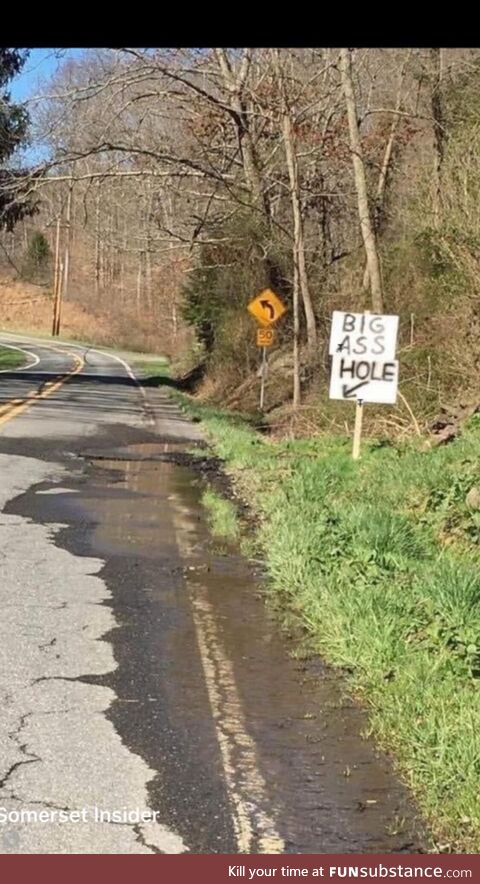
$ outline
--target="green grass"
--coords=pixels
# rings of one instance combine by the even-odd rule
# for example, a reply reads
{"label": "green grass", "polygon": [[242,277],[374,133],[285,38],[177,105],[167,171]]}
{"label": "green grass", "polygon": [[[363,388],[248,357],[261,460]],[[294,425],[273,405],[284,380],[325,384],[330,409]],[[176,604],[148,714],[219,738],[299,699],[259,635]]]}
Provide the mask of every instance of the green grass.
{"label": "green grass", "polygon": [[44,340],[66,345],[70,344],[81,347],[91,348],[101,352],[116,354],[124,354],[132,364],[148,373],[152,367],[153,371],[160,372],[165,376],[168,372],[169,364],[168,358],[155,354],[143,353],[139,351],[129,351],[124,347],[113,345],[109,346],[95,343],[91,340],[76,336],[73,332],[71,334],[63,333],[57,337],[52,336],[49,332],[25,327],[20,330],[16,328],[2,330],[20,338],[24,334],[30,338],[40,340]]}
{"label": "green grass", "polygon": [[161,379],[170,376],[170,367],[169,360],[165,357],[158,356],[147,360],[141,358],[133,360],[133,367],[144,376],[149,378],[153,378],[157,376]]}
{"label": "green grass", "polygon": [[0,345],[0,369],[5,370],[14,369],[22,366],[26,364],[27,360],[26,354],[18,350],[14,350]]}
{"label": "green grass", "polygon": [[270,592],[282,609],[308,629],[309,644],[335,666],[344,668],[352,687],[368,709],[372,731],[380,745],[393,753],[399,770],[412,791],[439,844],[461,852],[480,852],[480,513],[468,509],[464,499],[471,486],[480,484],[480,417],[473,417],[456,443],[426,451],[414,444],[365,443],[360,461],[351,460],[351,438],[331,437],[272,443],[255,433],[239,416],[232,417],[184,398],[187,407],[204,421],[216,453],[224,458],[240,489],[256,507],[261,523],[259,536],[270,578]]}
{"label": "green grass", "polygon": [[239,531],[239,524],[235,508],[232,503],[209,489],[202,495],[202,502],[206,509],[208,514],[209,525],[213,535],[228,540],[234,540],[238,537]]}

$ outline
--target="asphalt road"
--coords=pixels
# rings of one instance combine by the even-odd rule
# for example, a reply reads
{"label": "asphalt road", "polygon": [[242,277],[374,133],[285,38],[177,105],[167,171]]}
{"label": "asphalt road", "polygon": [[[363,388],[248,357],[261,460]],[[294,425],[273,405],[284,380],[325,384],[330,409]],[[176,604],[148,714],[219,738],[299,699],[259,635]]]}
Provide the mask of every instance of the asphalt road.
{"label": "asphalt road", "polygon": [[209,534],[201,502],[202,480],[181,458],[189,447],[203,441],[198,426],[188,422],[164,390],[141,386],[122,357],[79,346],[45,343],[2,333],[0,342],[26,350],[28,363],[22,370],[0,373],[0,604],[1,608],[0,679],[0,853],[259,853],[410,852],[418,849],[422,838],[415,811],[384,757],[359,735],[366,725],[362,714],[344,695],[337,678],[318,663],[297,663],[261,599],[261,579],[235,549],[219,548]]}

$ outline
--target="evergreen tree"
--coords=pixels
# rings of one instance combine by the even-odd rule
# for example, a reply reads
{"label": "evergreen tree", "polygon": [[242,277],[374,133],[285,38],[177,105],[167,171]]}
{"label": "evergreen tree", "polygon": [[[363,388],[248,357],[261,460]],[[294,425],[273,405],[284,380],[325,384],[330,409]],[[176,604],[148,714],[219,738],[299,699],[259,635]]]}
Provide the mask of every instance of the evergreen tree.
{"label": "evergreen tree", "polygon": [[8,164],[17,149],[26,143],[29,119],[26,109],[13,101],[7,87],[14,76],[20,72],[28,55],[28,50],[0,48],[0,228],[11,230],[21,218],[34,212],[35,207],[28,195],[29,183],[26,177],[26,170],[14,169]]}

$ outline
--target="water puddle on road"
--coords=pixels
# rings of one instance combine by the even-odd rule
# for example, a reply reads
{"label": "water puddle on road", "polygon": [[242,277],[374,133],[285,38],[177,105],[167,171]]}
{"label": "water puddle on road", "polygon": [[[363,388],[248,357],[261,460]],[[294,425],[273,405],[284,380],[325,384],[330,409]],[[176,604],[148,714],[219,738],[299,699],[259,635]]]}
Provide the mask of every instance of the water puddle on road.
{"label": "water puddle on road", "polygon": [[237,549],[221,550],[208,531],[206,514],[201,503],[204,479],[182,460],[182,446],[158,443],[89,453],[88,479],[74,485],[80,493],[36,498],[37,517],[70,525],[57,539],[76,553],[101,557],[106,563],[100,575],[112,592],[112,607],[118,625],[108,636],[119,668],[96,681],[112,686],[117,696],[109,715],[123,741],[158,773],[149,784],[150,805],[180,834],[192,853],[394,853],[419,851],[421,835],[414,809],[387,760],[361,734],[368,724],[361,710],[345,696],[342,680],[318,660],[300,662],[292,657],[293,643],[284,635],[264,604],[260,579]]}
{"label": "water puddle on road", "polygon": [[[339,678],[318,662],[296,662],[290,655],[291,647],[261,600],[261,587],[248,562],[235,550],[222,555],[209,534],[201,501],[203,482],[192,470],[167,462],[102,460],[101,467],[123,473],[125,487],[135,495],[127,502],[110,494],[94,499],[94,513],[98,523],[91,543],[96,554],[137,560],[137,570],[148,562],[148,579],[138,584],[157,647],[168,643],[169,672],[191,660],[192,683],[203,675],[203,687],[194,698],[190,688],[182,698],[181,688],[166,714],[171,724],[185,701],[195,729],[195,710],[212,720],[207,740],[215,736],[219,757],[215,766],[221,773],[232,818],[236,847],[241,852],[327,853],[332,852],[394,852],[417,849],[413,810],[384,757],[378,756],[372,745],[359,736],[367,724],[360,710],[345,697]],[[134,457],[156,458],[160,447],[133,447],[127,451]],[[158,658],[153,654],[149,660],[150,676],[158,681]],[[172,613],[171,579],[176,574],[176,590],[177,611]],[[192,793],[199,788],[188,751]],[[206,829],[215,834],[215,814]],[[203,849],[214,849],[215,839],[203,844]],[[156,735],[161,753],[162,727]],[[183,765],[180,755],[174,767]]]}

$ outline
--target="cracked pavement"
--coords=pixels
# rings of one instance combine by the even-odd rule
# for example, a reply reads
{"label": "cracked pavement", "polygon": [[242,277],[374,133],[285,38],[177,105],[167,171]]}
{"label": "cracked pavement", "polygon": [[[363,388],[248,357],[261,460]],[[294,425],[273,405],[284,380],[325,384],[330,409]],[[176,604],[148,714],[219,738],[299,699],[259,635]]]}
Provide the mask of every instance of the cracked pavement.
{"label": "cracked pavement", "polygon": [[[107,811],[139,810],[140,814],[150,811],[146,786],[155,772],[124,744],[106,714],[115,696],[110,688],[77,680],[110,673],[116,666],[111,644],[103,638],[117,624],[108,603],[111,593],[98,575],[104,561],[91,557],[77,557],[55,545],[55,536],[62,525],[41,525],[19,516],[1,514],[0,523],[0,604],[2,612],[0,651],[0,700],[3,713],[0,720],[0,853],[181,853],[187,848],[179,834],[157,821],[127,824],[94,821],[95,808]],[[57,482],[69,472],[54,462],[10,454],[0,454],[0,506],[43,481]],[[4,437],[19,438],[57,434],[65,440],[79,432],[78,415],[64,413],[60,428],[59,416],[47,399],[2,428]],[[2,822],[2,816],[16,812],[47,810],[84,811],[88,822]],[[22,386],[32,388],[32,378],[12,373],[2,387],[2,398],[22,396]],[[50,375],[65,367],[65,359],[37,346],[41,370]],[[128,424],[143,426],[147,418],[141,406],[131,407],[132,393],[124,414],[115,413]],[[98,402],[83,409],[81,430],[88,436],[96,429]],[[109,358],[98,354],[91,371],[119,369]],[[111,409],[105,409],[103,419],[111,419]],[[38,368],[38,384],[43,380]]]}
{"label": "cracked pavement", "polygon": [[[104,714],[114,698],[111,689],[80,683],[72,679],[111,671],[115,666],[111,646],[101,638],[115,625],[111,612],[101,604],[110,597],[107,588],[96,575],[103,562],[95,559],[75,557],[51,544],[52,530],[13,516],[3,516],[0,526],[0,546],[10,554],[2,561],[0,671],[0,690],[4,713],[0,725],[1,764],[0,783],[1,807],[7,811],[45,807],[75,810],[99,808],[112,809],[132,808],[149,809],[144,785],[155,773],[125,747]],[[182,840],[157,823],[140,826],[90,823],[39,823],[0,827],[1,852],[43,853],[72,853],[91,852],[114,853],[182,852]],[[48,467],[21,457],[0,456],[0,469],[5,478],[2,490],[3,499],[9,499],[9,477],[13,477],[18,491],[20,475],[25,487],[53,475]]]}
{"label": "cracked pavement", "polygon": [[185,448],[201,440],[201,433],[161,389],[142,390],[121,357],[72,344],[48,344],[1,333],[0,337],[35,354],[39,361],[24,370],[0,373],[0,706],[0,853],[26,854],[277,853],[365,853],[414,852],[419,842],[416,811],[385,758],[361,735],[367,724],[362,712],[346,695],[339,678],[319,661],[298,661],[261,600],[261,578],[236,548],[220,549],[210,534],[202,502],[202,483]]}

